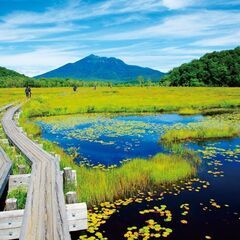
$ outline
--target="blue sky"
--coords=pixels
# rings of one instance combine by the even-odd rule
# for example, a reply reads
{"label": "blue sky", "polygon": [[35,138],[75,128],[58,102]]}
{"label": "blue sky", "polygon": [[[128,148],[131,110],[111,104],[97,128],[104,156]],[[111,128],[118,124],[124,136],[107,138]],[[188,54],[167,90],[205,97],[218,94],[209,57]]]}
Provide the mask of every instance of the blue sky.
{"label": "blue sky", "polygon": [[126,63],[154,68],[165,72],[183,63],[199,57],[207,52],[233,48],[240,45],[240,0],[124,0],[4,0],[0,0],[0,66],[4,66],[28,75],[33,76],[50,70],[69,62],[74,62],[92,53],[101,56],[111,56],[123,59]]}

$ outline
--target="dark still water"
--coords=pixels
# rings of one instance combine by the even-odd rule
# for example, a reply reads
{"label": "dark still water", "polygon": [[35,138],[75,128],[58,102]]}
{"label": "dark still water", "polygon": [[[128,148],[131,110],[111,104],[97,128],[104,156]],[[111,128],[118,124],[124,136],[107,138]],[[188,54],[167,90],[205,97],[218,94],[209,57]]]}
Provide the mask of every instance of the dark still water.
{"label": "dark still water", "polygon": [[[168,190],[163,194],[163,198],[159,200],[160,192],[154,195],[151,201],[144,200],[140,203],[133,203],[118,210],[120,211],[113,215],[107,223],[101,229],[109,239],[124,239],[118,236],[124,236],[128,230],[128,226],[135,226],[139,229],[146,225],[147,220],[152,219],[162,226],[172,229],[172,233],[166,239],[183,240],[181,239],[192,240],[210,239],[225,240],[236,240],[240,239],[240,149],[240,139],[228,141],[223,141],[215,143],[208,143],[203,146],[194,146],[195,149],[203,150],[203,162],[197,177],[193,179],[179,184],[173,189]],[[172,220],[168,222],[156,212],[152,213],[140,214],[143,210],[151,210],[162,205],[166,205],[172,216]],[[184,203],[189,210],[185,212]],[[159,239],[156,237],[152,236],[148,239]]]}
{"label": "dark still water", "polygon": [[[102,239],[101,236],[111,240],[132,239],[152,239],[191,240],[211,239],[222,240],[240,240],[240,138],[235,139],[217,141],[195,144],[191,143],[187,146],[198,151],[202,159],[202,163],[195,178],[179,182],[168,188],[164,186],[159,192],[149,193],[140,193],[133,198],[120,200],[113,203],[104,205],[89,212],[95,216],[90,224],[89,232],[74,233],[71,239],[78,239],[80,234],[82,239]],[[91,165],[103,164],[108,166],[114,164],[119,165],[122,160],[138,157],[147,157],[165,150],[158,142],[159,138],[164,131],[172,127],[176,128],[202,120],[201,116],[184,117],[174,114],[165,114],[161,115],[108,117],[92,116],[85,117],[77,116],[65,119],[57,118],[43,120],[39,122],[43,130],[43,138],[56,142],[67,151],[75,150],[80,156],[75,160]],[[113,212],[106,218],[106,212]]]}
{"label": "dark still water", "polygon": [[124,116],[107,117],[101,116],[81,116],[67,117],[66,119],[56,118],[52,118],[46,122],[44,121],[39,121],[39,123],[42,128],[42,138],[55,142],[64,149],[70,152],[74,150],[79,154],[75,161],[81,163],[85,163],[89,165],[95,165],[102,164],[106,166],[115,165],[119,165],[122,160],[130,159],[140,157],[144,158],[149,157],[165,150],[162,145],[157,142],[164,130],[178,123],[180,125],[198,121],[202,119],[202,116],[182,116],[175,114],[163,114],[161,115]]}

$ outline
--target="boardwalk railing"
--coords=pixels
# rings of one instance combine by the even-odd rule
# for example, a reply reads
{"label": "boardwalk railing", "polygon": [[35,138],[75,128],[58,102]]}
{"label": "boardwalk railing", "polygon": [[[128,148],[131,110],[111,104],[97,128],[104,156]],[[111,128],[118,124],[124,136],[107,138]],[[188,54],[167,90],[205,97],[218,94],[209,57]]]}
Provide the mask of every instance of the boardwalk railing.
{"label": "boardwalk railing", "polygon": [[70,240],[70,237],[63,191],[62,181],[59,166],[59,160],[45,151],[32,141],[25,135],[22,132],[17,126],[14,120],[14,115],[20,108],[18,105],[17,107],[13,107],[6,111],[2,120],[2,125],[5,132],[12,144],[13,144],[32,162],[32,170],[26,205],[24,213],[22,226],[19,240]]}
{"label": "boardwalk railing", "polygon": [[[8,211],[0,212],[0,239],[3,240],[8,240],[19,239],[20,235],[20,230],[21,230],[24,213],[24,210],[15,210],[11,211]],[[67,220],[70,233],[71,232],[82,230],[87,228],[87,217],[86,204],[84,203],[79,203],[75,204],[67,204],[66,206],[67,216]]]}

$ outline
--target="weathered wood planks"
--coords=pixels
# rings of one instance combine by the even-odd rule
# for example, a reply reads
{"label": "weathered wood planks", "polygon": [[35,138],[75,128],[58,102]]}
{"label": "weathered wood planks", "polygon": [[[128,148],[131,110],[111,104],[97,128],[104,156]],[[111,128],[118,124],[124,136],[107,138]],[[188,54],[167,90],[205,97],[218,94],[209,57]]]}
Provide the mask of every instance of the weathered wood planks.
{"label": "weathered wood planks", "polygon": [[[8,181],[9,176],[11,171],[12,163],[2,148],[0,146],[0,197],[1,197],[4,190]],[[13,105],[10,104],[5,106],[1,108],[0,107],[0,112],[1,112],[7,109]]]}
{"label": "weathered wood planks", "polygon": [[12,164],[12,163],[9,158],[8,158],[6,154],[0,146],[0,197],[1,197],[4,190],[8,181],[8,179],[10,175]]}
{"label": "weathered wood planks", "polygon": [[15,113],[19,110],[20,106],[9,108],[4,115],[2,122],[3,129],[11,142],[32,162],[32,170],[26,206],[24,213],[23,222],[20,234],[20,240],[70,240],[70,237],[67,219],[62,183],[58,160],[54,157],[42,149],[35,143],[28,138],[21,131],[16,125],[13,119]]}
{"label": "weathered wood planks", "polygon": [[[17,210],[13,211],[10,211],[0,212],[0,238],[1,240],[5,240],[18,239],[20,235],[20,231],[22,224],[24,214],[24,210]],[[77,231],[79,231],[87,228],[87,208],[85,203],[80,203],[76,204],[72,204],[66,205],[67,217],[67,222],[69,229],[70,232]]]}

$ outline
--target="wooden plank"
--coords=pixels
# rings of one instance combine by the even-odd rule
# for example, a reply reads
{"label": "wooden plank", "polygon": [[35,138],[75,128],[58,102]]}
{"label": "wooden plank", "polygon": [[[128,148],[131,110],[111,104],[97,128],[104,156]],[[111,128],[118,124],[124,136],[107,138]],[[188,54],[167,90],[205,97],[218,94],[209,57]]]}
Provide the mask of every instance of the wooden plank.
{"label": "wooden plank", "polygon": [[8,181],[8,179],[10,175],[12,164],[12,163],[2,148],[0,146],[0,197],[1,197]]}
{"label": "wooden plank", "polygon": [[[24,210],[16,210],[14,211],[10,211],[0,212],[0,239],[3,240],[18,239],[20,236],[20,231],[22,224],[24,214]],[[68,227],[70,232],[77,231],[85,229],[87,229],[87,207],[85,203],[80,203],[76,204],[70,204],[66,205],[67,217],[67,221]]]}
{"label": "wooden plank", "polygon": [[[2,148],[0,146],[0,197],[1,197],[8,181],[9,176],[11,171],[12,163],[11,161],[6,154]],[[5,106],[1,108],[0,107],[0,112],[1,112],[7,109],[13,105],[11,104]]]}
{"label": "wooden plank", "polygon": [[69,220],[83,219],[87,219],[87,207],[86,203],[77,203],[73,204],[66,204],[67,218]]}
{"label": "wooden plank", "polygon": [[59,165],[59,162],[51,155],[42,149],[35,143],[29,139],[20,130],[13,119],[15,113],[19,110],[20,106],[16,106],[9,109],[4,115],[2,122],[3,129],[10,140],[32,163],[32,170],[25,211],[24,213],[23,224],[21,230],[19,240],[70,240],[70,236],[67,221],[64,198],[63,189]]}

